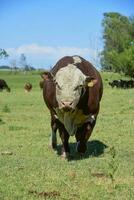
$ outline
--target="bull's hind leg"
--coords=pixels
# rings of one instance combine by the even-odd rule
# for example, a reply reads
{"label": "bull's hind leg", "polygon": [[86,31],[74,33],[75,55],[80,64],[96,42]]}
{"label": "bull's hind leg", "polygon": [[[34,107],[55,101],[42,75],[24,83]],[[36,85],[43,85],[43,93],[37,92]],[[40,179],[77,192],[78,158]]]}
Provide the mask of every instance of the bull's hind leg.
{"label": "bull's hind leg", "polygon": [[87,148],[86,143],[86,136],[85,138],[86,134],[86,128],[87,127],[83,126],[81,127],[77,130],[77,131],[76,135],[75,135],[77,143],[76,149],[77,151],[78,152],[82,154],[84,154],[85,153]]}
{"label": "bull's hind leg", "polygon": [[91,123],[87,123],[83,125],[83,126],[79,128],[75,136],[76,136],[77,144],[77,148],[76,146],[77,152],[78,152],[82,154],[84,154],[86,152],[87,148],[87,142],[89,138],[90,137],[96,122],[96,120],[95,120]]}

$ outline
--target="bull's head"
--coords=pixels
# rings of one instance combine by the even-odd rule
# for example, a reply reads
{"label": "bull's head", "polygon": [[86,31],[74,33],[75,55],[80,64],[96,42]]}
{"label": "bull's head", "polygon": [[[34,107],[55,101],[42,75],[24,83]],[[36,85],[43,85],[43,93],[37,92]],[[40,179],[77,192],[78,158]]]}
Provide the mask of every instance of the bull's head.
{"label": "bull's head", "polygon": [[[97,80],[93,78],[89,77],[82,73],[82,71],[72,64],[70,64],[65,67],[61,68],[56,74],[54,78],[53,76],[53,81],[55,82],[56,88],[56,101],[57,99],[59,109],[61,109],[65,111],[74,110],[76,107],[80,99],[82,92],[86,91],[86,87],[92,87],[96,84]],[[48,75],[45,74],[45,78],[47,79],[51,78],[52,80],[52,76]]]}
{"label": "bull's head", "polygon": [[60,109],[62,109],[66,111],[70,110],[74,110],[79,101],[81,95],[85,90],[87,86],[91,87],[97,82],[93,81],[91,83],[91,77],[88,77],[82,73],[83,72],[74,65],[70,64],[69,65],[60,69],[57,73],[55,77],[56,91],[56,98],[58,102],[59,108]]}

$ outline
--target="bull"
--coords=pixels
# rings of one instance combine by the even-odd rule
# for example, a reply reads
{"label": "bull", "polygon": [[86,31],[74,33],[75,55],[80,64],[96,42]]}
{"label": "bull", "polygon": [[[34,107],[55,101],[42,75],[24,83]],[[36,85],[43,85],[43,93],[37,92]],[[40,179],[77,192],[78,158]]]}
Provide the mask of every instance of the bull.
{"label": "bull", "polygon": [[79,56],[66,56],[61,58],[50,71],[46,71],[41,74],[44,82],[43,85],[43,97],[46,104],[50,112],[51,116],[51,127],[52,131],[51,133],[50,144],[53,149],[56,149],[57,143],[56,131],[58,130],[63,145],[62,150],[62,156],[68,158],[70,154],[69,142],[69,137],[74,135],[76,139],[77,144],[75,149],[81,154],[85,154],[87,147],[87,142],[91,134],[96,123],[98,112],[99,114],[100,102],[102,97],[103,91],[103,86],[102,79],[99,72],[95,68],[92,64],[83,58]]}

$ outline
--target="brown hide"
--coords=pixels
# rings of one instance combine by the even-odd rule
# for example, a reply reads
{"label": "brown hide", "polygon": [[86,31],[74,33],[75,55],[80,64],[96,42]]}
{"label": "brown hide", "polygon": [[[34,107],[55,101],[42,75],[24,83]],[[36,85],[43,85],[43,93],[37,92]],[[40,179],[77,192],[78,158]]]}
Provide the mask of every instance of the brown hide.
{"label": "brown hide", "polygon": [[46,78],[45,80],[44,78],[43,91],[43,96],[44,100],[46,103],[46,104],[51,111],[52,108],[52,111],[54,107],[55,109],[57,105],[55,91],[55,85],[52,79],[50,79]]}

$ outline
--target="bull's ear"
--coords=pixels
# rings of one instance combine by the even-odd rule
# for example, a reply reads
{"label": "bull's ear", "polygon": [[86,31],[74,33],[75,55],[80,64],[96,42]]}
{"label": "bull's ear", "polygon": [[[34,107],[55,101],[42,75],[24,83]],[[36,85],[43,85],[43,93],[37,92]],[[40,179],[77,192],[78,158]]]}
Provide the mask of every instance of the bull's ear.
{"label": "bull's ear", "polygon": [[52,80],[53,79],[53,75],[48,71],[46,71],[42,73],[41,76],[43,79],[44,80]]}
{"label": "bull's ear", "polygon": [[91,77],[87,76],[89,77],[86,77],[85,83],[86,81],[86,86],[91,87],[92,87],[97,83],[97,79],[93,78],[95,77]]}

